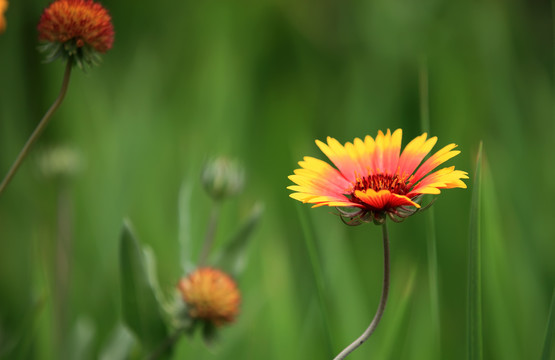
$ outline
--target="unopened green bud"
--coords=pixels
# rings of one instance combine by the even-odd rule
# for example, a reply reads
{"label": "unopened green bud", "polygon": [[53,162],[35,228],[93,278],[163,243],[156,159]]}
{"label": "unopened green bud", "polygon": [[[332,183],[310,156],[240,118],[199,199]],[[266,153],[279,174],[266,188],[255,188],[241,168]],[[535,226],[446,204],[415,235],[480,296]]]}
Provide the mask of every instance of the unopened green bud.
{"label": "unopened green bud", "polygon": [[64,146],[58,146],[45,150],[39,158],[38,161],[38,165],[43,175],[46,177],[54,178],[59,177],[70,177],[78,173],[83,167],[82,155],[76,150],[70,147]]}
{"label": "unopened green bud", "polygon": [[219,201],[237,194],[242,190],[244,183],[244,170],[239,164],[224,157],[220,157],[209,160],[204,166],[201,177],[202,183],[205,189],[210,196],[216,200]]}

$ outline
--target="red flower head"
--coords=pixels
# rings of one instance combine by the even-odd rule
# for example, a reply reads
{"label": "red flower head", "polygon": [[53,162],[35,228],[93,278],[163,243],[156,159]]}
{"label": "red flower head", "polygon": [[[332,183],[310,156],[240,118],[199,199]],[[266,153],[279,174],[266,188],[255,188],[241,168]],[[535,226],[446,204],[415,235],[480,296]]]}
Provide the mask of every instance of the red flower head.
{"label": "red flower head", "polygon": [[61,56],[74,59],[80,67],[84,62],[88,64],[96,64],[99,60],[99,53],[104,53],[111,49],[114,39],[114,30],[109,13],[103,6],[90,0],[56,0],[47,8],[42,13],[38,26],[39,40],[45,43],[44,49],[49,53],[47,62]]}
{"label": "red flower head", "polygon": [[468,179],[466,172],[448,167],[432,172],[438,166],[458,154],[455,144],[449,144],[431,156],[421,164],[437,141],[436,136],[428,139],[426,133],[412,140],[401,153],[402,130],[398,129],[393,134],[388,130],[386,134],[380,131],[375,140],[369,135],[363,140],[356,138],[352,144],[348,142],[343,146],[335,139],[328,137],[327,144],[320,141],[315,142],[336,167],[316,158],[306,157],[299,164],[302,168],[297,170],[288,178],[296,184],[288,187],[295,192],[289,195],[294,199],[307,203],[314,203],[314,207],[327,205],[337,207],[343,220],[352,225],[373,221],[378,224],[384,223],[386,214],[394,221],[400,221],[420,210],[420,199],[423,194],[440,194],[440,189],[457,188],[467,188],[462,179]]}
{"label": "red flower head", "polygon": [[240,293],[233,279],[225,273],[216,269],[206,267],[197,269],[187,277],[180,280],[178,286],[184,301],[187,305],[188,313],[191,318],[207,321],[212,324],[218,326],[233,322],[239,312],[239,306],[241,298]]}

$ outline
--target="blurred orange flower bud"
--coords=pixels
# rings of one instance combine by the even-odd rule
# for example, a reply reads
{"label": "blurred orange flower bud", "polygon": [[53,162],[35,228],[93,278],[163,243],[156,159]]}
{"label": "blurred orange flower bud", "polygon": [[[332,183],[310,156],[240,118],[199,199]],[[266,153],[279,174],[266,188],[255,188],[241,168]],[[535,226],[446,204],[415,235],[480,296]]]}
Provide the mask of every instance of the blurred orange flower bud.
{"label": "blurred orange flower bud", "polygon": [[223,272],[214,268],[204,267],[196,270],[188,276],[179,281],[178,288],[187,307],[189,316],[194,319],[204,320],[216,326],[219,326],[233,322],[239,313],[239,306],[241,298],[240,293],[235,282],[230,276]]}

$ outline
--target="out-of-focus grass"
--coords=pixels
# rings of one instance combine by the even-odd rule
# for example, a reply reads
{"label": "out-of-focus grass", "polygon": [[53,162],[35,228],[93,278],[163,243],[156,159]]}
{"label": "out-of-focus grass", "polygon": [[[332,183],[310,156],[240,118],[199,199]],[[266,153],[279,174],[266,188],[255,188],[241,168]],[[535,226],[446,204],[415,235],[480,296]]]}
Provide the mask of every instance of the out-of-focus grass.
{"label": "out-of-focus grass", "polygon": [[483,359],[483,328],[482,295],[482,236],[481,232],[482,210],[482,174],[483,152],[483,145],[480,141],[476,163],[474,177],[472,184],[472,197],[469,220],[468,273],[467,342],[468,345],[467,352],[469,360],[479,360]]}
{"label": "out-of-focus grass", "polygon": [[[75,71],[64,104],[0,200],[0,348],[9,343],[40,298],[47,296],[29,344],[29,356],[38,359],[58,358],[56,338],[70,341],[69,333],[80,327],[85,338],[94,328],[90,358],[96,358],[121,319],[118,267],[118,238],[124,216],[133,220],[139,238],[152,248],[157,257],[159,279],[163,291],[171,292],[180,276],[178,198],[183,179],[193,179],[191,237],[203,240],[210,203],[198,181],[202,161],[212,155],[224,154],[244,160],[249,180],[243,196],[224,205],[215,244],[218,248],[259,199],[265,203],[265,213],[253,240],[250,263],[240,283],[244,296],[241,316],[235,325],[224,330],[221,343],[212,353],[197,339],[180,343],[176,356],[196,358],[291,359],[327,357],[327,335],[322,323],[314,279],[295,204],[287,195],[288,177],[304,155],[322,157],[313,141],[331,135],[343,142],[388,128],[404,128],[404,143],[420,133],[418,82],[419,58],[428,58],[430,133],[439,137],[438,148],[455,141],[463,152],[449,163],[470,171],[481,138],[489,154],[484,172],[483,233],[483,321],[484,359],[540,358],[555,275],[553,212],[554,151],[552,22],[549,3],[436,1],[412,3],[383,0],[351,3],[272,1],[264,3],[247,1],[195,3],[155,2],[133,5],[110,0],[102,2],[113,14],[116,31],[115,47],[104,57],[104,65],[85,74]],[[438,284],[429,284],[426,213],[391,226],[392,286],[389,305],[378,330],[350,359],[366,359],[380,353],[403,359],[437,359],[429,288],[438,288],[442,359],[460,359],[466,348],[466,265],[470,190],[446,190],[434,205],[438,263]],[[370,226],[347,228],[327,209],[308,210],[320,254],[334,347],[348,344],[365,329],[374,314],[381,286],[380,229]],[[36,23],[44,4],[19,2],[10,2],[7,31],[0,38],[0,170],[3,176],[31,130],[58,92],[64,64],[42,64],[36,50]],[[54,258],[57,230],[57,200],[61,185],[69,190],[72,208],[68,306],[63,335],[55,333]],[[83,170],[64,183],[41,176],[36,161],[46,145],[71,144],[83,154]],[[410,299],[405,297],[409,281],[414,281]],[[396,334],[396,348],[390,348],[392,333]]]}

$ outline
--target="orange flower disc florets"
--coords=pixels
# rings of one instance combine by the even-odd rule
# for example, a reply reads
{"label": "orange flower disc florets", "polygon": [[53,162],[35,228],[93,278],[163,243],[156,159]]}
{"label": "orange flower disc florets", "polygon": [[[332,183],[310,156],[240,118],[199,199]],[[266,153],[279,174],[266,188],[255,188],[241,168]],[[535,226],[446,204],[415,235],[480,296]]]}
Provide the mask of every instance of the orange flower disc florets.
{"label": "orange flower disc florets", "polygon": [[110,16],[107,10],[101,5],[90,0],[56,0],[42,13],[38,26],[39,36],[39,40],[47,42],[61,43],[63,44],[73,40],[78,48],[88,45],[98,52],[103,53],[111,49],[114,39],[114,31]]}
{"label": "orange flower disc florets", "polygon": [[216,269],[210,268],[199,268],[187,277],[180,280],[178,286],[184,301],[187,305],[189,314],[192,318],[205,320],[217,326],[220,326],[234,321],[239,312],[240,297],[240,293],[233,279],[225,273]]}

